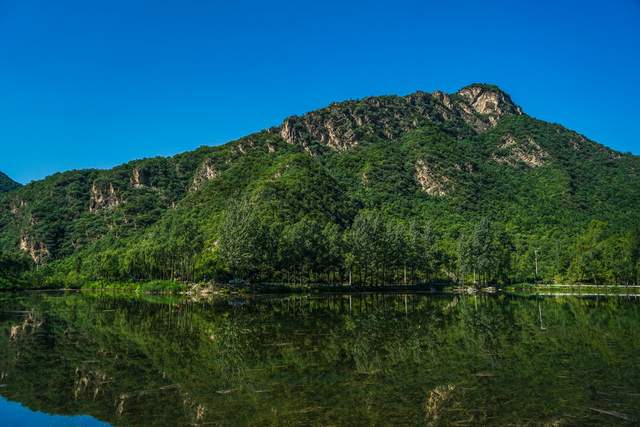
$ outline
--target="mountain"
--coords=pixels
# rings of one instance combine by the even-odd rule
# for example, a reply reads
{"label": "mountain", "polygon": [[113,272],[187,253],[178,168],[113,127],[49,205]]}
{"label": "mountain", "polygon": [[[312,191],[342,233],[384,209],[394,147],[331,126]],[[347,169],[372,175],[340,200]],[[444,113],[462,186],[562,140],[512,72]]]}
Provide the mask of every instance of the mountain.
{"label": "mountain", "polygon": [[[640,158],[614,151],[566,128],[530,117],[495,85],[473,84],[451,94],[418,92],[405,96],[381,96],[337,103],[305,115],[288,117],[282,124],[218,147],[205,147],[169,158],[137,160],[110,170],[85,170],[60,173],[9,192],[0,201],[0,251],[27,254],[49,282],[173,278],[188,280],[222,279],[239,274],[258,280],[344,281],[351,270],[360,283],[401,280],[409,262],[413,280],[482,278],[486,281],[572,278],[583,281],[620,280],[615,251],[629,253],[626,280],[637,275],[634,229],[640,224]],[[590,270],[600,261],[597,274]]]}
{"label": "mountain", "polygon": [[3,193],[14,189],[20,186],[20,184],[14,181],[5,174],[1,172],[0,173],[0,193]]}

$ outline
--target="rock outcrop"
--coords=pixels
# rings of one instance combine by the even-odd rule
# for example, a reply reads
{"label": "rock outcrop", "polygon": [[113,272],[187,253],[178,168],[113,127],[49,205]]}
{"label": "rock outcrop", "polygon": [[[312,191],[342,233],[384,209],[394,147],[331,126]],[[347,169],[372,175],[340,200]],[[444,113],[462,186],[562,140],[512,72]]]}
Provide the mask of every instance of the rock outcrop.
{"label": "rock outcrop", "polygon": [[109,209],[114,208],[120,205],[122,201],[112,183],[102,184],[98,184],[94,182],[91,188],[90,206],[89,207],[90,212],[96,212],[103,209]]}
{"label": "rock outcrop", "polygon": [[282,138],[290,144],[299,145],[308,151],[313,151],[310,147],[318,145],[339,151],[351,149],[367,138],[381,137],[387,139],[395,139],[412,130],[431,123],[455,122],[468,125],[477,132],[483,132],[496,125],[500,118],[506,115],[522,115],[520,107],[516,106],[507,94],[492,86],[482,85],[471,85],[452,95],[441,92],[428,93],[418,92],[404,97],[394,96],[372,97],[357,101],[349,101],[333,104],[329,107],[300,116],[288,117],[277,130]]}
{"label": "rock outcrop", "polygon": [[192,181],[191,190],[196,191],[200,190],[206,183],[218,177],[220,173],[212,159],[205,159],[202,163],[198,168]]}
{"label": "rock outcrop", "polygon": [[450,181],[448,177],[438,172],[434,168],[430,166],[423,160],[417,160],[415,167],[415,177],[418,184],[424,192],[432,196],[441,197],[446,195],[450,186]]}
{"label": "rock outcrop", "polygon": [[41,264],[48,258],[50,254],[48,249],[44,242],[35,240],[27,236],[23,236],[20,240],[19,245],[19,249],[30,256],[36,264]]}
{"label": "rock outcrop", "polygon": [[149,177],[145,170],[144,170],[137,167],[133,169],[132,174],[130,179],[130,183],[133,188],[143,188],[148,186],[149,181]]}
{"label": "rock outcrop", "polygon": [[233,150],[237,155],[246,155],[250,151],[256,147],[256,142],[252,136],[250,136],[241,139],[235,142],[234,141]]}
{"label": "rock outcrop", "polygon": [[18,216],[25,207],[26,209],[27,203],[23,200],[17,200],[10,203],[10,211],[14,216]]}
{"label": "rock outcrop", "polygon": [[533,168],[543,166],[550,156],[547,152],[540,147],[531,136],[518,140],[511,135],[503,137],[501,145],[498,146],[498,151],[492,155],[492,159],[496,162],[514,167],[520,164]]}
{"label": "rock outcrop", "polygon": [[[471,85],[460,90],[457,94],[465,100],[467,105],[471,106],[476,113],[486,117],[491,126],[495,126],[499,118],[507,114],[513,114],[522,115],[521,109],[513,103],[508,95],[496,88],[489,87],[484,85]],[[458,104],[463,107],[464,103]]]}

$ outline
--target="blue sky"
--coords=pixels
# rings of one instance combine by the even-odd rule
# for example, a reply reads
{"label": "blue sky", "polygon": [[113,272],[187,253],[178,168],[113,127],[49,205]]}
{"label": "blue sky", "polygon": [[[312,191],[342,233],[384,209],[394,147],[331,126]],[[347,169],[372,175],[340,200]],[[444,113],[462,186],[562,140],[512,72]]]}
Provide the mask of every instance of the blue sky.
{"label": "blue sky", "polygon": [[308,111],[338,100],[383,94],[406,94],[419,89],[453,91],[474,81],[498,84],[532,116],[563,124],[617,150],[640,153],[640,0],[582,1],[351,1],[170,1],[0,0],[0,169],[22,183],[63,170],[92,167],[105,168],[137,158],[173,154],[205,145],[219,144],[281,122],[284,117]]}

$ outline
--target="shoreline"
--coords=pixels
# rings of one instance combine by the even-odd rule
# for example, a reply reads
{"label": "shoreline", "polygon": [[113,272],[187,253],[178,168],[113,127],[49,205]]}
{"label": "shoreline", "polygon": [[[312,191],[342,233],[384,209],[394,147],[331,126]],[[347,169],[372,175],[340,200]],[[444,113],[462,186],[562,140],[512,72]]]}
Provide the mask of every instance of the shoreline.
{"label": "shoreline", "polygon": [[501,295],[521,297],[561,297],[565,296],[586,297],[640,297],[640,286],[611,285],[553,284],[522,284],[503,286],[492,286],[478,287],[449,284],[389,285],[361,286],[313,284],[309,285],[261,284],[238,286],[214,284],[189,284],[167,281],[168,282],[130,283],[108,283],[100,286],[93,284],[86,286],[69,288],[69,287],[54,288],[48,287],[0,289],[0,293],[20,293],[35,292],[46,293],[91,292],[146,295],[167,295],[190,297],[224,296],[231,295],[280,295],[319,294],[364,294],[368,293],[389,294],[401,294],[410,293],[414,294],[453,295]]}

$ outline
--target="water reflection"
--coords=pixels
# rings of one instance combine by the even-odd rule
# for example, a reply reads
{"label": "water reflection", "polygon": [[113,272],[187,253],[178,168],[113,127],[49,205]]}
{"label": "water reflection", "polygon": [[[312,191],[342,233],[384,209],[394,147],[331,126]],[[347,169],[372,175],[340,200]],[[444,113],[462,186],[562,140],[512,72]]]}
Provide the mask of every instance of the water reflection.
{"label": "water reflection", "polygon": [[115,425],[315,425],[450,425],[524,424],[591,425],[631,423],[640,418],[640,330],[640,305],[627,299],[522,299],[503,297],[368,294],[364,295],[222,298],[196,300],[157,297],[137,298],[90,294],[35,294],[0,294],[0,395],[35,410],[55,414],[87,414]]}
{"label": "water reflection", "polygon": [[108,426],[108,424],[97,420],[89,416],[68,416],[52,415],[40,412],[33,411],[17,402],[12,402],[0,397],[0,419],[4,427],[11,427],[15,426],[26,427],[39,427],[43,426],[54,427],[70,426],[85,427],[93,427]]}

